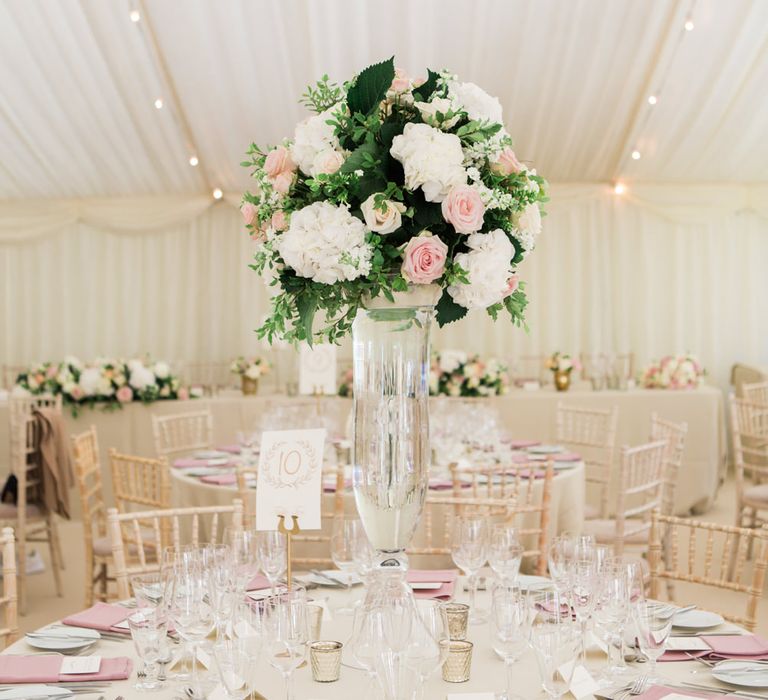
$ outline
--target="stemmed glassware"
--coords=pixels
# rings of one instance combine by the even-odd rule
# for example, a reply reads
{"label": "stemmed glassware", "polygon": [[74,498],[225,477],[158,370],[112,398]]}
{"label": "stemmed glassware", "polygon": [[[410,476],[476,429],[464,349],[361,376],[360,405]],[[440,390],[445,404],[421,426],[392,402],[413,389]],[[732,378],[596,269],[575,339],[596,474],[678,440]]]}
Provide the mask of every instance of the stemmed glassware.
{"label": "stemmed glassware", "polygon": [[249,583],[257,574],[260,566],[259,545],[259,534],[254,530],[237,530],[228,528],[225,532],[224,542],[229,546],[232,572],[236,589],[241,593],[245,592]]}
{"label": "stemmed glassware", "polygon": [[528,624],[529,620],[528,603],[525,596],[517,589],[499,586],[493,592],[490,613],[490,622],[491,640],[494,651],[504,659],[506,674],[506,693],[501,696],[501,700],[521,700],[513,691],[513,672],[514,664],[519,658],[527,647],[530,630]]}
{"label": "stemmed glassware", "polygon": [[598,626],[604,630],[608,656],[608,664],[603,675],[606,682],[615,682],[616,678],[627,672],[623,651],[623,640],[625,624],[630,610],[629,581],[625,566],[619,560],[608,566],[604,567],[600,574],[598,583],[599,587],[595,615]]}
{"label": "stemmed glassware", "polygon": [[162,684],[158,677],[158,667],[163,657],[167,634],[168,620],[163,607],[142,607],[129,616],[127,620],[131,635],[138,655],[142,662],[143,672],[134,686],[135,690],[144,691],[158,690]]}
{"label": "stemmed glassware", "polygon": [[376,668],[376,658],[378,650],[378,640],[382,637],[381,619],[372,613],[372,607],[365,603],[355,608],[351,636],[348,644],[353,660],[365,670],[369,681],[364,697],[370,698],[380,698],[380,689],[378,684]]}
{"label": "stemmed glassware", "polygon": [[229,700],[244,700],[250,696],[254,688],[255,674],[258,658],[243,640],[235,639],[219,641],[213,646],[213,657],[223,686]]}
{"label": "stemmed glassware", "polygon": [[258,533],[258,554],[262,570],[269,581],[273,596],[276,592],[276,585],[279,579],[285,574],[287,567],[287,546],[286,537],[283,533],[276,531],[263,531]]}
{"label": "stemmed glassware", "polygon": [[519,572],[523,554],[523,548],[517,539],[516,530],[511,526],[501,523],[496,523],[491,527],[488,551],[488,563],[502,584],[508,586],[516,582]]}
{"label": "stemmed glassware", "polygon": [[266,648],[269,662],[285,678],[286,700],[294,700],[295,696],[293,677],[294,671],[305,661],[309,639],[309,627],[305,593],[301,591],[290,591],[272,597],[267,603],[265,619],[267,635]]}
{"label": "stemmed glassware", "polygon": [[650,683],[659,683],[660,679],[657,670],[657,660],[664,652],[666,643],[671,631],[674,616],[666,615],[660,615],[657,607],[644,601],[639,601],[631,607],[636,628],[638,643],[641,651],[648,659],[650,663],[647,675]]}
{"label": "stemmed glassware", "polygon": [[447,614],[443,604],[432,600],[418,600],[416,604],[417,615],[412,626],[411,640],[406,655],[406,664],[415,671],[417,678],[417,700],[424,697],[424,685],[430,676],[443,665],[448,656],[450,639]]}
{"label": "stemmed glassware", "polygon": [[452,535],[451,554],[454,563],[467,575],[470,589],[470,623],[477,624],[484,622],[486,618],[476,607],[477,575],[480,570],[486,563],[488,550],[488,536],[486,520],[479,517],[460,517],[454,522]]}
{"label": "stemmed glassware", "polygon": [[228,545],[220,544],[212,544],[204,547],[201,553],[201,563],[208,589],[208,599],[213,611],[216,628],[216,635],[219,642],[227,636],[227,626],[231,619],[236,592],[232,551]]}
{"label": "stemmed glassware", "polygon": [[[352,576],[356,571],[360,555],[357,552],[361,539],[366,537],[361,522],[358,518],[348,517],[338,517],[333,524],[333,531],[331,537],[331,557],[334,564],[344,575],[344,580],[347,592],[352,588]],[[342,614],[352,614],[352,607],[346,606],[336,610]]]}
{"label": "stemmed glassware", "polygon": [[585,552],[582,557],[572,561],[569,567],[569,584],[570,600],[574,615],[581,628],[581,660],[586,661],[587,638],[587,629],[595,608],[598,580],[595,560]]}

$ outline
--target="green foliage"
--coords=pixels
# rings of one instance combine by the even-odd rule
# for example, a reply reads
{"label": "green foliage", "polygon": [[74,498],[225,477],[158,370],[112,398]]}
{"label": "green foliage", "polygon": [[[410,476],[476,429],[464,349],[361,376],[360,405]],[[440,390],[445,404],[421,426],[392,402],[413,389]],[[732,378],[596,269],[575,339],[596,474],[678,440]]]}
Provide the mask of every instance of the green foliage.
{"label": "green foliage", "polygon": [[328,109],[338,103],[343,98],[343,90],[335,83],[329,81],[329,77],[326,73],[316,84],[315,87],[309,86],[303,95],[300,101],[303,105],[315,112],[320,113]]}
{"label": "green foliage", "polygon": [[418,101],[428,101],[438,87],[438,82],[440,77],[438,73],[437,73],[428,68],[428,78],[423,84],[413,90],[414,97]]}
{"label": "green foliage", "polygon": [[393,80],[395,74],[394,56],[388,60],[369,66],[359,73],[354,83],[349,89],[347,95],[347,104],[351,112],[366,115],[374,111],[385,97],[387,91]]}
{"label": "green foliage", "polygon": [[448,324],[462,319],[467,313],[467,309],[457,304],[445,289],[437,305],[437,309],[436,318],[439,326],[442,327]]}

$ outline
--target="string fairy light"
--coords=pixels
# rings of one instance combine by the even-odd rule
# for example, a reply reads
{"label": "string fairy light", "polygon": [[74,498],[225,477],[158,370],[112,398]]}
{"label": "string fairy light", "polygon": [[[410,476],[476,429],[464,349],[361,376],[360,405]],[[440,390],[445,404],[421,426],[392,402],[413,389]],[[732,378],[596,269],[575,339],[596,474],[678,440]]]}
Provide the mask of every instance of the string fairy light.
{"label": "string fairy light", "polygon": [[137,9],[132,9],[129,15],[130,19],[133,23],[136,23],[140,21],[141,17],[140,13]]}
{"label": "string fairy light", "polygon": [[613,190],[616,195],[623,195],[626,191],[626,187],[623,183],[619,182],[617,182],[614,186]]}
{"label": "string fairy light", "polygon": [[198,157],[196,155],[192,155],[189,159],[189,163],[192,167],[196,167],[198,165],[199,161]]}
{"label": "string fairy light", "polygon": [[218,187],[214,189],[212,194],[214,199],[218,200],[222,199],[223,195],[223,191],[219,188]]}
{"label": "string fairy light", "polygon": [[163,108],[163,101],[161,98],[157,98],[154,102],[154,104],[155,108],[159,110]]}

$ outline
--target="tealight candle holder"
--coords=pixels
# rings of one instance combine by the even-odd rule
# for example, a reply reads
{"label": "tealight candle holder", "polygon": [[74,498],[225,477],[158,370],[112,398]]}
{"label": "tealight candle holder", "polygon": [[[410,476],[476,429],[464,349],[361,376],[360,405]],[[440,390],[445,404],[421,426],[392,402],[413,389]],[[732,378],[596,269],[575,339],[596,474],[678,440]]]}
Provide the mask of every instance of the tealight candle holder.
{"label": "tealight candle holder", "polygon": [[454,683],[458,683],[467,682],[470,677],[473,643],[463,640],[457,640],[449,642],[449,654],[442,668],[442,676],[444,681]]}
{"label": "tealight candle holder", "polygon": [[310,661],[313,679],[316,682],[334,682],[339,680],[343,645],[341,642],[333,641],[315,641],[310,644]]}

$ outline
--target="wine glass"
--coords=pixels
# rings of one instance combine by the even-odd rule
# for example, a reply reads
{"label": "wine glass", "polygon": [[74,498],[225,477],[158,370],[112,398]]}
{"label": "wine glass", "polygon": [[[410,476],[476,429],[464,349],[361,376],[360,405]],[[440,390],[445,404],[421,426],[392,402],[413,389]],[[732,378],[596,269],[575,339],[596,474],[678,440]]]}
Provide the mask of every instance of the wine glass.
{"label": "wine glass", "polygon": [[664,652],[666,643],[671,631],[674,616],[659,616],[657,607],[644,601],[639,601],[633,607],[633,617],[635,622],[638,642],[641,651],[648,659],[650,663],[647,675],[650,683],[661,683],[657,668],[657,660]]}
{"label": "wine glass", "polygon": [[259,655],[263,645],[266,632],[267,601],[263,600],[256,601],[246,598],[238,601],[234,607],[231,632],[232,638],[240,640],[247,645],[249,653],[255,657]]}
{"label": "wine glass", "polygon": [[158,677],[158,666],[164,654],[164,648],[166,644],[168,622],[164,609],[144,607],[139,609],[127,618],[130,633],[138,655],[142,663],[142,669],[143,675],[139,675],[137,683],[133,686],[136,690],[143,691],[157,690],[162,684]]}
{"label": "wine glass", "polygon": [[263,531],[258,533],[258,554],[262,570],[269,581],[272,593],[274,596],[277,581],[281,578],[286,571],[287,567],[287,544],[286,537],[283,533],[276,531]]}
{"label": "wine glass", "polygon": [[[578,558],[571,562],[568,571],[568,581],[570,600],[574,615],[581,628],[581,659],[586,663],[587,635],[587,628],[595,608],[598,579],[595,560],[591,558]],[[590,554],[595,554],[593,549]]]}
{"label": "wine glass", "polygon": [[228,527],[225,531],[224,540],[228,545],[230,549],[231,564],[236,588],[239,592],[244,593],[249,583],[258,572],[260,563],[258,533],[253,530],[241,530]]}
{"label": "wine glass", "polygon": [[216,635],[218,640],[223,640],[226,635],[226,627],[231,618],[236,591],[232,555],[232,551],[228,545],[222,544],[213,544],[205,546],[201,554],[201,562],[208,589],[208,598],[213,610],[216,627]]}
{"label": "wine glass", "polygon": [[629,581],[624,566],[617,560],[613,565],[602,571],[598,584],[598,595],[595,610],[596,623],[604,632],[604,637],[607,645],[608,663],[603,675],[604,681],[612,684],[617,677],[626,673],[627,667],[624,661],[623,646],[624,626],[629,613]]}
{"label": "wine glass", "polygon": [[138,608],[163,608],[167,603],[167,593],[169,582],[169,578],[158,571],[151,573],[142,573],[131,576],[130,582],[134,597]]}
{"label": "wine glass", "polygon": [[417,693],[417,700],[423,697],[424,691],[424,685],[430,675],[444,663],[448,656],[450,639],[447,614],[443,604],[432,600],[417,600],[416,605],[417,615],[412,628],[411,640],[406,653],[406,664],[416,672],[418,684]]}
{"label": "wine glass", "polygon": [[451,554],[453,561],[468,577],[470,589],[470,623],[477,624],[484,622],[485,616],[475,607],[477,587],[477,574],[487,561],[487,527],[485,519],[478,517],[460,517],[454,522],[452,536]]}
{"label": "wine glass", "polygon": [[546,597],[546,602],[537,604],[538,614],[532,625],[530,635],[531,645],[535,653],[541,676],[543,689],[547,695],[555,700],[563,696],[569,689],[579,652],[580,638],[578,627],[573,623],[569,607],[557,593]]}
{"label": "wine glass", "polygon": [[496,523],[491,528],[488,551],[488,563],[501,582],[505,585],[513,584],[518,577],[524,549],[517,540],[516,531],[513,527],[502,523]]}
{"label": "wine glass", "polygon": [[352,626],[352,633],[348,644],[353,660],[365,670],[368,678],[368,687],[364,697],[380,696],[377,680],[376,666],[377,640],[382,637],[381,621],[380,617],[372,613],[372,606],[364,603],[355,608]]}
{"label": "wine glass", "polygon": [[[342,579],[348,592],[352,589],[352,577],[357,567],[357,562],[356,558],[360,540],[364,535],[361,521],[357,518],[341,517],[334,520],[331,538],[331,558],[334,564],[344,575]],[[337,610],[340,614],[351,614],[352,609],[351,605],[346,605]]]}
{"label": "wine glass", "polygon": [[258,659],[243,640],[227,640],[217,642],[213,648],[214,661],[227,696],[231,700],[244,700],[249,697],[253,691],[255,679],[255,669],[257,665]]}
{"label": "wine glass", "polygon": [[272,598],[267,602],[266,613],[267,641],[266,647],[269,663],[285,678],[286,700],[294,700],[295,696],[293,680],[293,672],[305,661],[309,636],[309,629],[306,605],[306,598],[303,592],[287,592]]}
{"label": "wine glass", "polygon": [[493,649],[504,660],[506,675],[506,693],[501,696],[501,700],[522,700],[513,691],[513,672],[514,664],[520,657],[526,648],[529,636],[527,600],[517,589],[500,588],[493,591],[490,615],[490,624],[491,638]]}

